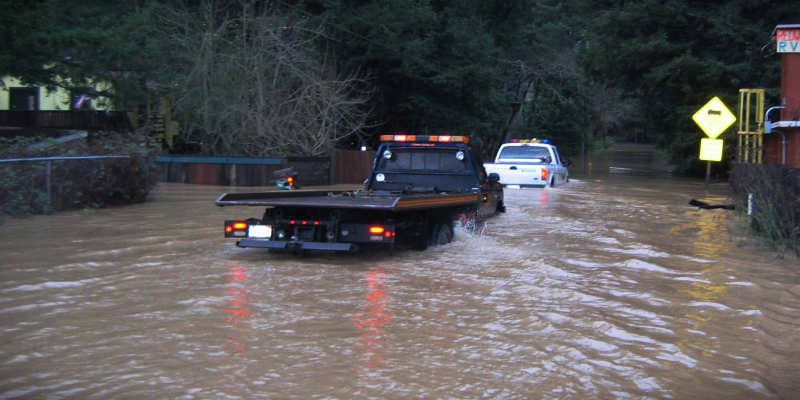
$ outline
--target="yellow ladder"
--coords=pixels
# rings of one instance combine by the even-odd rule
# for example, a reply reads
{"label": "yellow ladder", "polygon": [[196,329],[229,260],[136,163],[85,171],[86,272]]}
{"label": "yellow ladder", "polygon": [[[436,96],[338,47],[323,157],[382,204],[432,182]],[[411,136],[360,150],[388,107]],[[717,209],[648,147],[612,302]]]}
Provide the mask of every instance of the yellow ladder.
{"label": "yellow ladder", "polygon": [[[764,101],[765,89],[739,89],[739,122],[737,156],[737,161],[741,163],[763,163],[763,158],[764,111]],[[751,120],[751,114],[755,114],[753,118]]]}

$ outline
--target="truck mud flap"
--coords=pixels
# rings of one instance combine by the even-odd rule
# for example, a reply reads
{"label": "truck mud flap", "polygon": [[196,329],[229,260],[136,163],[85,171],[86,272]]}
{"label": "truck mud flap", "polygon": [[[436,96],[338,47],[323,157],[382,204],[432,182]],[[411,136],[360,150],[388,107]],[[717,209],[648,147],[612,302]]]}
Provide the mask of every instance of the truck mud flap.
{"label": "truck mud flap", "polygon": [[292,242],[280,241],[258,240],[249,240],[245,239],[237,242],[237,247],[249,247],[275,249],[297,250],[320,251],[340,251],[349,252],[354,250],[354,245],[350,243],[337,243],[315,242]]}

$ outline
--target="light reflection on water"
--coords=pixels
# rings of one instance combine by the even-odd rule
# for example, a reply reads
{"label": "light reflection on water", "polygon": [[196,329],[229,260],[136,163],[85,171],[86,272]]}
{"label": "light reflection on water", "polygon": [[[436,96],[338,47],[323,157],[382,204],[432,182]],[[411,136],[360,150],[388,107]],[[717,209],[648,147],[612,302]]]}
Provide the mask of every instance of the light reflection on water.
{"label": "light reflection on water", "polygon": [[244,360],[248,360],[247,351],[247,338],[250,332],[250,321],[251,311],[249,303],[249,290],[247,287],[247,282],[248,278],[246,270],[233,262],[229,261],[226,265],[228,272],[226,295],[228,302],[222,309],[225,314],[225,322],[231,327],[231,331],[227,339],[224,341],[223,346],[229,354],[237,356]]}
{"label": "light reflection on water", "polygon": [[221,220],[260,214],[253,208],[215,208],[211,202],[224,188],[163,184],[146,205],[7,221],[0,229],[0,322],[0,398],[769,398],[790,398],[800,391],[796,362],[800,357],[800,279],[797,267],[776,259],[731,232],[730,211],[693,209],[686,204],[695,196],[726,198],[724,186],[705,193],[702,182],[661,177],[609,176],[599,174],[596,160],[594,177],[573,176],[564,187],[506,191],[507,211],[473,232],[458,228],[455,242],[423,252],[366,253],[359,256],[291,256],[235,247],[221,237]]}
{"label": "light reflection on water", "polygon": [[387,330],[392,320],[392,314],[389,309],[390,301],[386,272],[381,267],[375,267],[364,272],[363,280],[366,287],[365,301],[360,306],[358,312],[354,314],[353,321],[354,326],[362,332],[357,343],[361,360],[358,370],[359,377],[371,384],[381,380],[381,373],[386,367],[385,363],[387,351],[387,347],[391,346],[391,340]]}

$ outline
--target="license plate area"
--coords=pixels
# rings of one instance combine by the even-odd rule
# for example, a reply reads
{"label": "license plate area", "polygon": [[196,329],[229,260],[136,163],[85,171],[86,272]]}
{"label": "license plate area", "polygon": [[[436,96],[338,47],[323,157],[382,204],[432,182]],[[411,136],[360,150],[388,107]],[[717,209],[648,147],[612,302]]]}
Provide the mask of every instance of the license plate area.
{"label": "license plate area", "polygon": [[255,239],[270,239],[272,235],[272,226],[268,225],[250,225],[248,229],[248,237]]}

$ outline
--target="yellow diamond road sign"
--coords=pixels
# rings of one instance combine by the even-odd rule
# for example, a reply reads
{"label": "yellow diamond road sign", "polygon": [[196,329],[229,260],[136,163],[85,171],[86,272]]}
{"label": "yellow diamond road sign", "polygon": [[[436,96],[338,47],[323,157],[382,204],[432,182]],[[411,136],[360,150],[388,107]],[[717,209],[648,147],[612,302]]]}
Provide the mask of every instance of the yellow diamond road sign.
{"label": "yellow diamond road sign", "polygon": [[697,124],[706,134],[709,138],[714,139],[722,133],[736,121],[736,117],[732,113],[718,97],[714,97],[694,114],[692,118]]}

